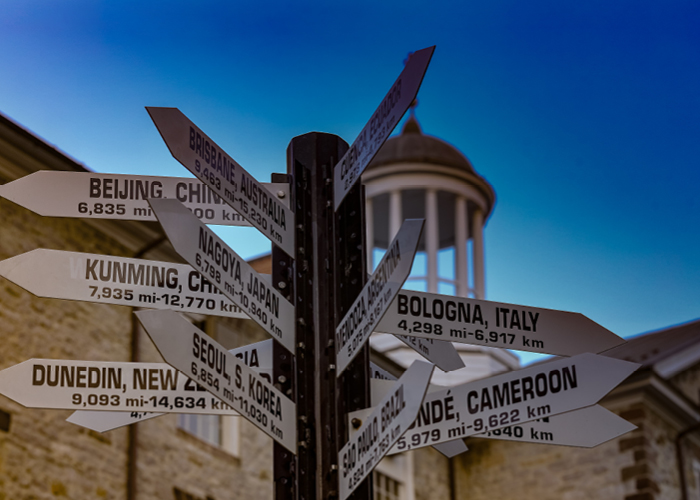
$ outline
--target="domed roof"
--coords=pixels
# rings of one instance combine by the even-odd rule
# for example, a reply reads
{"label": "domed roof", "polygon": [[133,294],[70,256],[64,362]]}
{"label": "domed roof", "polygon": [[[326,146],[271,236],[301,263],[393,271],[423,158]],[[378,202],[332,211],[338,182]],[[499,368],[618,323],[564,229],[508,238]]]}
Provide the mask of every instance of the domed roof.
{"label": "domed roof", "polygon": [[400,163],[423,163],[440,165],[465,171],[474,175],[478,175],[469,160],[456,148],[446,142],[435,137],[423,134],[420,125],[412,113],[404,125],[401,134],[390,138],[380,149],[366,170],[370,170],[385,165]]}

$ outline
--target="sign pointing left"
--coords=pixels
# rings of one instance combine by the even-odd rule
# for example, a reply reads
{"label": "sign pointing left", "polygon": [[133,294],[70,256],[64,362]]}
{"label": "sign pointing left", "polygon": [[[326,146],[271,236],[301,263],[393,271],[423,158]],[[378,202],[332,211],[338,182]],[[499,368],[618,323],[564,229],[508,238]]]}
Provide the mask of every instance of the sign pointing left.
{"label": "sign pointing left", "polygon": [[242,361],[231,354],[223,347],[174,311],[140,311],[135,313],[166,362],[193,380],[201,384],[204,388],[223,402],[238,411],[244,417],[290,451],[296,452],[296,405],[280,391]]}
{"label": "sign pointing left", "polygon": [[189,264],[197,270],[244,312],[291,352],[294,352],[294,306],[274,288],[243,259],[225,244],[214,232],[201,222],[179,201],[171,199],[148,200],[152,208],[174,248]]}
{"label": "sign pointing left", "polygon": [[293,258],[295,254],[294,235],[294,213],[228,155],[212,140],[197,127],[177,108],[146,107],[163,139],[174,158],[178,161],[275,244]]}
{"label": "sign pointing left", "polygon": [[193,383],[181,373],[164,363],[142,363],[106,362],[41,359],[31,359],[0,371],[0,393],[26,407],[35,408],[139,412],[195,413],[204,414],[231,414],[233,410],[230,405],[223,403],[216,398],[197,390],[197,384]]}
{"label": "sign pointing left", "polygon": [[[223,201],[198,179],[188,178],[98,173],[41,170],[0,186],[0,196],[43,216],[97,219],[156,221],[147,202],[148,198],[174,198],[184,203],[205,223],[219,225],[251,226],[239,213]],[[289,185],[285,183],[264,184],[284,203],[288,203]]]}
{"label": "sign pointing left", "polygon": [[[141,411],[139,407],[130,412],[76,410],[66,421],[99,432],[105,432],[128,425],[161,416],[164,413]],[[263,341],[230,350],[229,352],[259,373],[262,377],[271,382],[272,370],[272,339]],[[187,380],[186,386],[198,392],[207,391],[200,385]],[[239,416],[238,412],[225,405],[228,410],[224,415]],[[165,368],[177,372],[166,363]]]}

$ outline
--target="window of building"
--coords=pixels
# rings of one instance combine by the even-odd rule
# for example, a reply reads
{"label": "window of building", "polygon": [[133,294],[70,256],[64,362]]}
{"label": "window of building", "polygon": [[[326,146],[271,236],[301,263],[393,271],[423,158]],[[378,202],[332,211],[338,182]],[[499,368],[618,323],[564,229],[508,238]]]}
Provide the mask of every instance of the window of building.
{"label": "window of building", "polygon": [[695,481],[695,494],[694,498],[700,500],[700,461],[694,459],[692,463],[693,476]]}
{"label": "window of building", "polygon": [[385,457],[378,465],[373,472],[374,488],[374,500],[414,500],[412,465],[412,453],[404,453],[404,454]]}
{"label": "window of building", "polygon": [[398,481],[375,470],[374,475],[374,500],[399,500],[403,497],[400,496],[400,490],[403,485]]}

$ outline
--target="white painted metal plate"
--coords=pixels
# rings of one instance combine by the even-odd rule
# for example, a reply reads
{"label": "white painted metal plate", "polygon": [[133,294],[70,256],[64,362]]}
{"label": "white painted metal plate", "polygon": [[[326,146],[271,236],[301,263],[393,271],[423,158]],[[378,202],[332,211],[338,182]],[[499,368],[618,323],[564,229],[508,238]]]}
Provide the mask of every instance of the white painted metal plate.
{"label": "white painted metal plate", "polygon": [[422,338],[566,356],[570,356],[586,352],[602,352],[626,341],[582,314],[562,311],[406,290],[401,290],[376,328],[378,332]]}
{"label": "white painted metal plate", "polygon": [[[129,412],[78,410],[71,414],[66,420],[67,422],[98,432],[102,433],[126,426],[162,416],[165,413],[155,412],[147,412],[133,411]],[[234,410],[229,410],[237,415],[240,415]]]}
{"label": "white painted metal plate", "polygon": [[[156,221],[147,199],[171,198],[180,200],[205,224],[236,226],[252,226],[241,215],[198,179],[171,177],[55,171],[42,170],[0,186],[0,196],[43,216],[97,219]],[[274,194],[278,201],[287,207],[289,196],[289,185],[282,183],[262,183],[264,187]]]}
{"label": "white painted metal plate", "polygon": [[359,179],[361,174],[384,143],[403,115],[416,97],[435,48],[433,46],[414,52],[410,57],[401,73],[368,122],[343,157],[334,168],[334,205],[336,210],[349,191]]}
{"label": "white painted metal plate", "polygon": [[294,213],[236,162],[194,124],[177,108],[146,107],[148,112],[172,155],[177,160],[221,198],[232,207],[276,245],[293,258],[295,254],[294,235],[295,237]]}
{"label": "white painted metal plate", "polygon": [[215,414],[230,414],[231,407],[198,388],[196,384],[175,369],[163,363],[135,363],[37,359],[32,359],[0,371],[0,393],[29,408],[68,409],[86,409],[98,411],[147,412]]}
{"label": "white painted metal plate", "polygon": [[393,390],[382,399],[374,411],[368,416],[363,424],[338,453],[340,493],[339,500],[345,500],[371,472],[416,418],[432,375],[434,365],[416,360],[395,384]]}
{"label": "white painted metal plate", "polygon": [[207,279],[189,265],[56,250],[38,249],[4,260],[0,262],[0,275],[39,297],[62,299],[157,309],[172,309],[184,312],[235,318],[249,318],[240,308],[224,295]]}
{"label": "white painted metal plate", "polygon": [[[122,412],[78,410],[67,419],[68,422],[99,432],[104,432],[157,417],[164,413],[144,412],[140,411]],[[259,373],[272,384],[272,338],[264,341],[229,350],[229,352]],[[241,416],[237,411],[231,409],[222,414],[234,416]],[[197,390],[201,391],[206,390],[196,383]],[[167,369],[174,370],[166,364]]]}
{"label": "white painted metal plate", "polygon": [[591,448],[638,428],[636,426],[598,405],[584,408],[495,430],[473,436],[480,438],[515,441]]}
{"label": "white painted metal plate", "polygon": [[338,378],[365,343],[409,275],[424,223],[423,219],[406,219],[381,261],[335,330],[335,343],[337,368],[336,373]]}
{"label": "white painted metal plate", "polygon": [[290,451],[296,452],[296,405],[260,375],[178,314],[172,311],[140,311],[135,313],[166,362],[189,377],[223,402],[239,412],[245,418]]}
{"label": "white painted metal plate", "polygon": [[446,372],[457,370],[465,367],[464,362],[453,345],[449,342],[431,339],[412,337],[405,335],[395,335],[399,340],[414,350],[426,359],[436,365],[437,367]]}
{"label": "white painted metal plate", "polygon": [[214,232],[201,222],[179,201],[170,199],[150,200],[152,208],[174,248],[188,263],[196,269],[226,296],[275,339],[291,352],[295,349],[294,307],[285,297],[278,292],[242,258],[229,247]]}
{"label": "white painted metal plate", "polygon": [[[594,405],[606,394],[633,373],[641,365],[599,355],[585,353],[576,356],[552,361],[434,392],[428,392],[415,424],[390,452],[390,454],[482,433]],[[362,419],[371,410],[361,410],[350,415]]]}

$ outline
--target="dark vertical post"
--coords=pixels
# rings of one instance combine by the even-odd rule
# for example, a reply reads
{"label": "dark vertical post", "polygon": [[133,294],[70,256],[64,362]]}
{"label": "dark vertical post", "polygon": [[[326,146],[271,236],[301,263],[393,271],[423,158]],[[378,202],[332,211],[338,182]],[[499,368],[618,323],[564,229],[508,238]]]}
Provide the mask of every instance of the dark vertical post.
{"label": "dark vertical post", "polygon": [[[364,189],[359,181],[349,192],[337,210],[335,225],[336,231],[334,241],[336,246],[335,259],[337,271],[334,276],[336,300],[335,309],[338,324],[343,318],[366,283],[367,271],[365,248],[366,231]],[[337,400],[336,409],[337,421],[336,425],[337,447],[335,453],[342,448],[349,438],[349,430],[346,416],[348,412],[371,407],[370,396],[369,347],[367,343],[343,373],[339,381],[340,396]],[[373,500],[373,482],[371,473],[357,488],[349,498],[360,500]],[[342,480],[342,463],[338,463],[338,476]]]}
{"label": "dark vertical post", "polygon": [[[288,450],[274,441],[273,450],[274,499],[279,500],[294,500],[296,483],[295,472],[296,457]],[[296,402],[294,379],[295,367],[294,356],[278,343],[273,342],[273,384],[291,399]],[[290,302],[294,302],[294,260],[278,247],[273,244],[272,249],[272,274],[271,278],[274,288],[284,295]],[[284,174],[272,174],[272,182],[278,182],[290,183],[291,176]],[[294,191],[290,188],[290,207],[294,208]]]}
{"label": "dark vertical post", "polygon": [[[275,447],[275,484],[276,500],[332,500],[338,496],[338,451],[347,439],[344,411],[369,406],[367,354],[349,368],[346,375],[338,382],[335,370],[335,328],[347,308],[351,305],[366,279],[362,240],[364,233],[363,208],[360,188],[347,198],[336,214],[333,208],[333,168],[349,147],[340,137],[321,133],[310,133],[292,139],[287,151],[292,198],[296,227],[296,253],[294,261],[284,264],[278,252],[273,254],[273,277],[277,286],[281,268],[292,268],[293,282],[283,285],[294,290],[293,298],[296,311],[296,332],[297,344],[292,374],[297,410],[298,453],[293,464],[285,463],[281,456],[283,448]],[[290,470],[294,477],[294,492],[279,484],[289,477]],[[280,360],[276,360],[275,377],[283,374]],[[355,498],[365,498],[371,488]]]}

